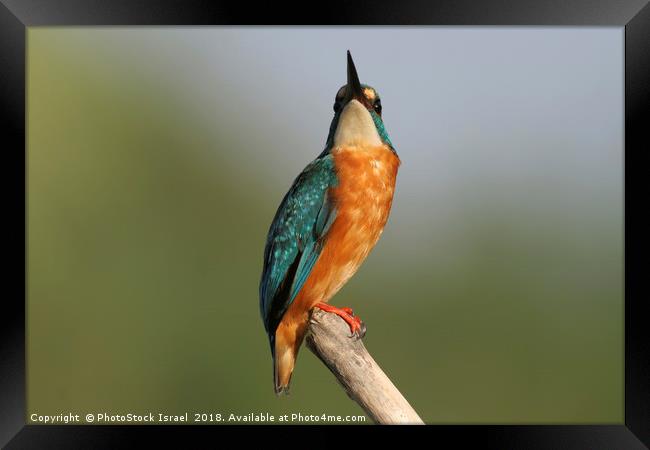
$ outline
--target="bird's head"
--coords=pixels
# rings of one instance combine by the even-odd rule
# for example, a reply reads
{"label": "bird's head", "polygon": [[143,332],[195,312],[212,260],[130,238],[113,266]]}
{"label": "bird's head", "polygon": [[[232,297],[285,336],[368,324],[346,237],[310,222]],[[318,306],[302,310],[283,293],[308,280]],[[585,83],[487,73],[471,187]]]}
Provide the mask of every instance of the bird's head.
{"label": "bird's head", "polygon": [[360,83],[356,69],[349,50],[347,56],[347,84],[341,87],[336,94],[334,105],[334,117],[331,125],[327,143],[329,148],[348,146],[378,146],[384,143],[393,149],[391,142],[382,119],[382,106],[380,97],[376,90],[370,86]]}

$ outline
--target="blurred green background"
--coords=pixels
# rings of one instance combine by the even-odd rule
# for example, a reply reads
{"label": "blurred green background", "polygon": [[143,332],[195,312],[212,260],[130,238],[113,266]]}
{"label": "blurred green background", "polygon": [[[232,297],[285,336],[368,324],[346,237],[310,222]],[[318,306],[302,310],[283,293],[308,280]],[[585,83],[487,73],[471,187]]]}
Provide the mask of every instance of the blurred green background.
{"label": "blurred green background", "polygon": [[623,399],[622,30],[605,28],[172,28],[33,28],[28,28],[28,262],[27,335],[28,414],[162,412],[363,414],[309,350],[301,350],[289,397],[277,399],[273,393],[270,351],[259,314],[257,292],[266,233],[276,208],[296,174],[323,149],[335,92],[345,81],[345,50],[351,48],[362,81],[374,85],[382,95],[386,125],[402,161],[392,215],[382,239],[365,264],[331,303],[353,307],[369,326],[365,345],[427,423],[623,423]]}

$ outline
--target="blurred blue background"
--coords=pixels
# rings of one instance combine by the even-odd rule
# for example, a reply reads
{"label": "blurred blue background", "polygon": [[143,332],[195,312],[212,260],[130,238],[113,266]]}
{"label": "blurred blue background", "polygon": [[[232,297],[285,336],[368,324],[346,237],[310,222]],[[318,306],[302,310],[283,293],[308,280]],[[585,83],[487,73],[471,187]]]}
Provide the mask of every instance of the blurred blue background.
{"label": "blurred blue background", "polygon": [[323,149],[337,89],[345,83],[345,50],[351,49],[362,82],[375,86],[382,97],[385,124],[402,160],[391,217],[380,242],[362,268],[331,303],[353,307],[369,326],[365,345],[427,423],[623,423],[623,28],[427,28],[273,28],[28,28],[28,413],[93,412],[169,412],[362,414],[323,365],[306,349],[301,350],[289,398],[274,398],[270,352],[259,314],[257,291],[266,232],[278,205],[297,173]]}

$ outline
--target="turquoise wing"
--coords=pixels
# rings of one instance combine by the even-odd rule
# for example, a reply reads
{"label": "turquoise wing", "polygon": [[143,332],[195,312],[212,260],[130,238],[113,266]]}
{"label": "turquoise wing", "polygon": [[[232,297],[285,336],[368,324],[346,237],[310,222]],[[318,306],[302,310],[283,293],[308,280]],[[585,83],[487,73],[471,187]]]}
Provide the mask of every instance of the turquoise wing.
{"label": "turquoise wing", "polygon": [[337,184],[337,180],[331,155],[325,154],[309,164],[296,179],[280,205],[269,230],[264,253],[264,266],[259,288],[260,300],[260,310],[267,333],[273,334],[287,309],[297,295],[310,273],[322,249],[327,232],[336,215],[335,206],[328,193],[329,189]]}

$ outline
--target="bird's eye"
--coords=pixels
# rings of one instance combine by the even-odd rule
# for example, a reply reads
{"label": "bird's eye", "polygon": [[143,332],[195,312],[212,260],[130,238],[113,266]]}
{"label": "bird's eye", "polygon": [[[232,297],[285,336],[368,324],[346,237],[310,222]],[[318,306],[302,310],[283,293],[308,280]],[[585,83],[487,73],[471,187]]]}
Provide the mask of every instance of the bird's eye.
{"label": "bird's eye", "polygon": [[336,114],[340,109],[341,107],[340,101],[339,103],[338,101],[334,103],[333,109]]}
{"label": "bird's eye", "polygon": [[381,100],[377,99],[374,104],[373,107],[377,114],[381,114],[382,110]]}

